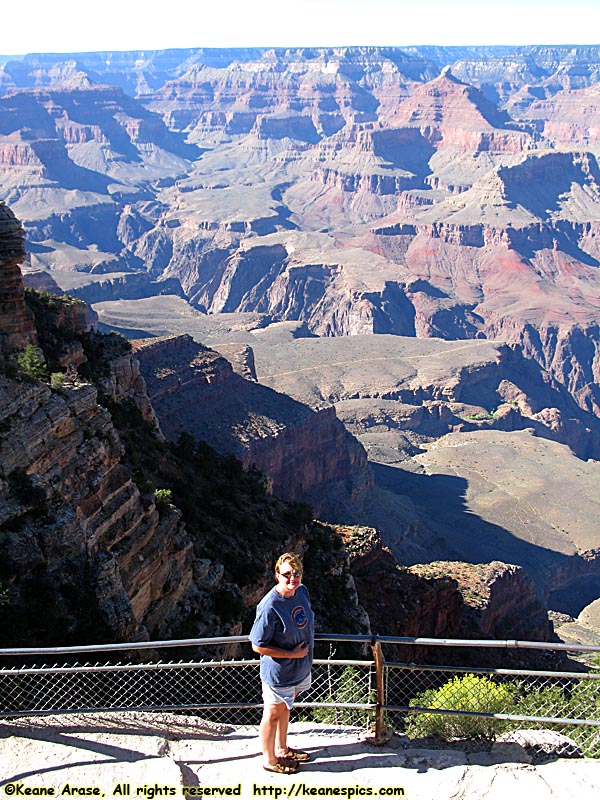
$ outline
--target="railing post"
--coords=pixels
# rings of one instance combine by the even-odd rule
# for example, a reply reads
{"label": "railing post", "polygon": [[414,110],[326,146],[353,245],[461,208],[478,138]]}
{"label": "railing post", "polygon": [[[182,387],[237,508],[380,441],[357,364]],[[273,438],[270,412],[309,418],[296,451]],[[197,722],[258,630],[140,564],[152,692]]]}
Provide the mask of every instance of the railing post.
{"label": "railing post", "polygon": [[379,639],[375,636],[371,641],[371,648],[375,664],[376,684],[376,708],[374,744],[383,744],[389,741],[390,734],[385,724],[385,661]]}

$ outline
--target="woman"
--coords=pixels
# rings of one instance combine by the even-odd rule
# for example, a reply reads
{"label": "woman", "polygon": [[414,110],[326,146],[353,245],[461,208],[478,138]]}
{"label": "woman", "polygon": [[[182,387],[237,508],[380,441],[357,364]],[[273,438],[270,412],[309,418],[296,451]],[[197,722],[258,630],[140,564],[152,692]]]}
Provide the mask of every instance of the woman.
{"label": "woman", "polygon": [[299,557],[293,553],[285,553],[276,561],[275,572],[276,584],[257,606],[256,618],[249,636],[253,650],[260,654],[260,670],[264,706],[260,729],[261,746],[264,770],[288,775],[297,772],[299,762],[308,761],[310,754],[287,747],[287,732],[291,708],[298,693],[310,687],[314,637],[314,618],[307,589],[302,583],[303,568]]}

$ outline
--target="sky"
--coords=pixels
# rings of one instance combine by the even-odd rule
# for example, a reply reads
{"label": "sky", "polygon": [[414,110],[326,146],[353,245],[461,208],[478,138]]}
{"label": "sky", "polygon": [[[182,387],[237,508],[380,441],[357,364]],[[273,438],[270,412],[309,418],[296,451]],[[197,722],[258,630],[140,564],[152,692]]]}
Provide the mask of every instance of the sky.
{"label": "sky", "polygon": [[197,47],[272,47],[371,45],[392,46],[443,45],[600,44],[600,2],[596,0],[195,0],[103,0],[99,4],[82,0],[10,0],[3,4],[0,38],[0,55],[46,52],[85,52],[101,50],[142,50]]}

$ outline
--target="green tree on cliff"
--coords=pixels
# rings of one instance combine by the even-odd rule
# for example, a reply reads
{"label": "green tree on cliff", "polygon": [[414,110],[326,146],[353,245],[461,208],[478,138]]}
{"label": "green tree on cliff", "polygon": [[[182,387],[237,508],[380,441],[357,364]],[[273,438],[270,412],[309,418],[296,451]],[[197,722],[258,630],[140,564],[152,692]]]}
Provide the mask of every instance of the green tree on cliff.
{"label": "green tree on cliff", "polygon": [[32,344],[28,344],[22,354],[18,356],[17,361],[19,367],[22,371],[29,379],[39,381],[47,380],[48,376],[48,371],[37,347]]}

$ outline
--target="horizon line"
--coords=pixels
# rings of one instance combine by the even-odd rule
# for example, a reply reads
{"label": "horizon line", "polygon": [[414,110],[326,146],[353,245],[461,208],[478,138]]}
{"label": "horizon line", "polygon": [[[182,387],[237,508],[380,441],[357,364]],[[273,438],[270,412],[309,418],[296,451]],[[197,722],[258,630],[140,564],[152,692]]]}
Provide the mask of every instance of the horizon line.
{"label": "horizon line", "polygon": [[250,45],[209,45],[134,47],[105,47],[90,49],[31,50],[17,53],[0,53],[0,59],[8,58],[13,59],[25,58],[29,56],[45,56],[78,55],[109,53],[153,53],[183,51],[260,51],[319,50],[323,51],[330,50],[370,49],[381,50],[438,49],[449,50],[472,49],[510,49],[515,50],[533,48],[600,48],[600,41],[593,43],[565,42],[510,43],[480,44],[441,44],[437,43],[405,44],[292,44]]}

